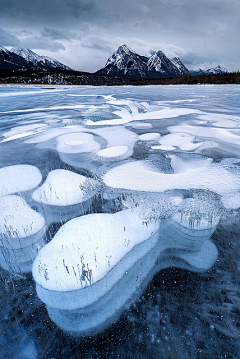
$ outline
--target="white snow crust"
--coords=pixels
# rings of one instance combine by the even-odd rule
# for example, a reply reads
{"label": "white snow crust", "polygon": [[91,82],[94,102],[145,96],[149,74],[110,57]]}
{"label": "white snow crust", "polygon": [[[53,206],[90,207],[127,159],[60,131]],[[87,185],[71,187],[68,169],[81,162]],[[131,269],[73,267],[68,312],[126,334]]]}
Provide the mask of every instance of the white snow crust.
{"label": "white snow crust", "polygon": [[93,195],[86,193],[83,189],[84,185],[86,182],[86,177],[76,173],[66,170],[58,169],[50,172],[49,173],[46,180],[43,185],[33,192],[32,196],[35,201],[52,206],[67,206],[81,203],[89,199]]}
{"label": "white snow crust", "polygon": [[160,134],[159,133],[155,133],[153,132],[151,133],[146,133],[139,136],[139,139],[142,141],[154,141],[159,139],[160,138]]}
{"label": "white snow crust", "polygon": [[32,189],[38,185],[42,180],[42,176],[38,168],[34,166],[30,165],[26,165],[22,164],[23,165],[16,165],[0,168],[0,179],[1,177],[0,186],[0,196],[3,195],[13,194],[13,193],[25,191]]}
{"label": "white snow crust", "polygon": [[33,264],[33,272],[34,278],[37,284],[49,290],[56,291],[71,291],[80,289],[93,284],[100,280],[129,252],[137,245],[151,237],[158,228],[158,224],[154,221],[145,226],[140,217],[132,210],[125,210],[114,214],[92,214],[73,219],[61,227],[50,243],[45,246],[39,253]]}
{"label": "white snow crust", "polygon": [[175,155],[171,156],[171,162],[174,172],[173,174],[163,173],[159,172],[145,161],[136,161],[127,163],[113,168],[106,173],[103,177],[105,184],[114,188],[121,188],[140,191],[159,192],[178,189],[200,189],[209,190],[221,195],[224,203],[227,208],[240,208],[240,203],[231,205],[228,200],[229,196],[233,196],[240,191],[240,180],[239,176],[228,171],[219,164],[212,163],[210,159],[199,161],[186,161]]}
{"label": "white snow crust", "polygon": [[[24,239],[30,237],[34,235],[43,229],[45,225],[45,221],[41,214],[35,211],[27,204],[25,200],[18,196],[14,195],[9,195],[7,196],[0,197],[0,237],[1,245],[5,247],[12,248],[18,248],[24,247],[24,241],[20,243],[18,239]],[[15,244],[12,242],[14,240]]]}

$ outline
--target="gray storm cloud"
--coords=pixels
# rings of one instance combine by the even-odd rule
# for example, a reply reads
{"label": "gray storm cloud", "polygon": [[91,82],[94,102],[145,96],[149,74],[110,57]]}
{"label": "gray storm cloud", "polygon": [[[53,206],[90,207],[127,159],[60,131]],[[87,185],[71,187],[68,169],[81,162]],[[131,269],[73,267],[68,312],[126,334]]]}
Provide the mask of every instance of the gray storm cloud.
{"label": "gray storm cloud", "polygon": [[[240,55],[240,49],[238,45],[238,35],[240,31],[240,0],[234,0],[160,0],[45,0],[0,0],[0,23],[5,34],[0,32],[0,40],[13,45],[21,43],[26,46],[53,52],[59,52],[60,60],[67,62],[72,67],[88,71],[94,71],[103,66],[108,57],[123,41],[137,51],[146,53],[151,50],[158,50],[162,43],[168,49],[176,47],[176,55],[182,56],[188,67],[200,65],[204,63],[224,65],[231,70],[239,70],[238,60]],[[23,37],[23,31],[28,31],[31,35]],[[95,50],[95,59],[89,58],[94,56]]]}

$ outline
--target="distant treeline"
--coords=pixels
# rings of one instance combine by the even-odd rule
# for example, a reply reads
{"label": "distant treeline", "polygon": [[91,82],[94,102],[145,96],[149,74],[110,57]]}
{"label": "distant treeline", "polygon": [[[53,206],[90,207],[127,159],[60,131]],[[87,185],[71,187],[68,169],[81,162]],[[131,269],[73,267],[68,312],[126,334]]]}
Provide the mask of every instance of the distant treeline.
{"label": "distant treeline", "polygon": [[93,85],[97,86],[106,85],[134,85],[138,86],[149,85],[155,85],[200,84],[240,84],[240,73],[238,72],[226,74],[216,74],[192,76],[188,75],[172,78],[132,78],[128,76],[102,75],[91,73],[67,70],[60,68],[45,68],[37,66],[32,67],[27,67],[19,69],[7,70],[0,70],[0,83],[39,84],[66,85]]}
{"label": "distant treeline", "polygon": [[127,81],[123,83],[115,83],[109,85],[134,85],[138,86],[151,85],[167,85],[190,84],[188,85],[197,84],[240,84],[240,72],[234,72],[232,73],[221,74],[197,75],[198,76],[185,75],[180,77],[168,78],[158,78],[154,79],[144,78]]}

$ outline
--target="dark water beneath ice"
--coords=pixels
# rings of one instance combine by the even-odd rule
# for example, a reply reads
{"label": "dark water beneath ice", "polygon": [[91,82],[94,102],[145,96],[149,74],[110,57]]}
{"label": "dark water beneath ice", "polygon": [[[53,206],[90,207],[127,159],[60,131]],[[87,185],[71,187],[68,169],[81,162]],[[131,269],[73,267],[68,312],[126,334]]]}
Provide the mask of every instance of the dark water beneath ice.
{"label": "dark water beneath ice", "polygon": [[[67,221],[82,214],[95,213],[113,214],[125,209],[132,210],[137,203],[139,213],[146,222],[163,221],[178,212],[187,213],[181,200],[202,201],[203,205],[193,211],[194,220],[209,221],[216,217],[218,224],[210,238],[218,250],[218,257],[212,267],[200,273],[185,269],[167,268],[157,273],[137,299],[111,326],[97,334],[83,337],[74,337],[59,328],[49,317],[45,306],[37,295],[31,272],[32,261],[27,261],[27,270],[15,266],[14,260],[9,257],[1,270],[0,325],[0,358],[148,358],[240,358],[240,282],[239,278],[240,258],[239,242],[240,172],[240,109],[239,104],[240,90],[239,86],[168,86],[128,87],[75,87],[7,86],[3,85],[0,89],[0,203],[7,196],[17,196],[25,200],[25,211],[34,210],[45,219],[44,240],[49,243],[56,233]],[[70,200],[69,190],[54,180],[48,184],[49,174],[56,170],[64,170],[90,179],[83,188],[85,195],[94,199],[90,206],[79,213],[79,203],[75,198],[74,185]],[[30,165],[39,170],[41,178],[34,172],[24,189],[20,175],[13,178],[6,168],[17,165]],[[3,204],[0,212],[1,248],[5,247],[5,210],[8,205]],[[46,183],[52,189],[39,194],[33,194]],[[42,199],[46,195],[50,208]],[[22,169],[27,177],[28,166]],[[182,249],[184,253],[192,250],[187,247]],[[20,220],[9,225],[19,226]],[[92,189],[93,181],[97,181],[98,185]],[[58,203],[52,208],[54,199]]]}

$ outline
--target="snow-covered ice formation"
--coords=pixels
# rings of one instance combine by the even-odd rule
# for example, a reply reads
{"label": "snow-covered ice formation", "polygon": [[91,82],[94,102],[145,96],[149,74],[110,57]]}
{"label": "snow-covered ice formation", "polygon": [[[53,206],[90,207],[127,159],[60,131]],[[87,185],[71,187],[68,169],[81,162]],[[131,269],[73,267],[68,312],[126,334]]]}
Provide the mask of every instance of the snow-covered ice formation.
{"label": "snow-covered ice formation", "polygon": [[0,196],[17,193],[17,192],[21,192],[25,191],[30,190],[39,185],[42,180],[42,176],[38,168],[34,166],[30,165],[26,165],[22,164],[23,165],[16,165],[0,168],[0,179],[1,177],[0,186]]}
{"label": "snow-covered ice formation", "polygon": [[[39,203],[39,211],[43,212],[46,219],[47,223],[65,221],[82,214],[88,210],[92,203],[92,200],[97,191],[97,181],[93,180],[89,180],[84,176],[68,170],[58,169],[50,172],[42,186],[35,190],[32,195],[33,200]],[[91,189],[87,187],[91,181]]]}
{"label": "snow-covered ice formation", "polygon": [[[124,309],[126,309],[143,289],[157,271],[163,268],[171,266],[177,266],[199,271],[209,268],[215,261],[217,257],[217,249],[209,239],[216,226],[217,220],[206,227],[205,222],[194,229],[185,228],[178,217],[160,222],[155,220],[144,222],[137,210],[127,209],[114,214],[92,214],[74,219],[63,225],[51,242],[44,247],[39,253],[33,264],[33,275],[36,282],[38,296],[46,304],[48,312],[52,320],[65,331],[75,335],[90,335],[99,332],[118,318]],[[181,226],[185,229],[186,233],[182,235]]]}
{"label": "snow-covered ice formation", "polygon": [[13,272],[27,272],[31,271],[32,262],[40,249],[45,243],[44,237],[46,229],[45,221],[42,215],[32,209],[21,197],[14,195],[8,195],[6,196],[0,197],[0,266],[6,270]]}
{"label": "snow-covered ice formation", "polygon": [[[232,209],[236,209],[240,207],[239,194],[240,196],[240,179],[238,173],[231,173],[218,163],[213,163],[211,159],[207,158],[192,160],[183,159],[178,155],[171,155],[171,164],[174,173],[164,173],[146,161],[131,161],[113,168],[103,175],[103,180],[107,186],[119,189],[124,189],[142,191],[161,192],[180,189],[182,190],[197,189],[209,190],[220,195],[223,203],[226,208]],[[234,198],[238,198],[237,202]],[[226,189],[226,182],[228,185]]]}

